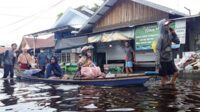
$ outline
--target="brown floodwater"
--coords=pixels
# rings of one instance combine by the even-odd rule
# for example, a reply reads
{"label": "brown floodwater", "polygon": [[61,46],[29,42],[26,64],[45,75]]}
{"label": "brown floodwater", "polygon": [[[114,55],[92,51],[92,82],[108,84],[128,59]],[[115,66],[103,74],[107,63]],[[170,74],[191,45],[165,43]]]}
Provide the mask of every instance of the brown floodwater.
{"label": "brown floodwater", "polygon": [[164,87],[159,87],[159,81],[152,79],[143,86],[116,87],[85,86],[73,85],[53,84],[37,83],[33,83],[21,82],[14,80],[0,80],[0,112],[62,112],[70,111],[93,112],[102,112],[106,111],[111,112],[116,111],[121,112],[125,111],[144,112],[200,112],[200,73],[198,77],[196,74],[194,79],[192,76],[188,77],[183,77],[178,80],[176,86],[169,85]]}

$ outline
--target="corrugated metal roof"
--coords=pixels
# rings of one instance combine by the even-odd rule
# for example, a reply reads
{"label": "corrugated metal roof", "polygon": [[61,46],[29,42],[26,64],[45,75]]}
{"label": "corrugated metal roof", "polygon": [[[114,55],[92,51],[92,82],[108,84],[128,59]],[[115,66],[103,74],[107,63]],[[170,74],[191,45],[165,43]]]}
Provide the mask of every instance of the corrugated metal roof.
{"label": "corrugated metal roof", "polygon": [[[95,13],[83,26],[79,31],[80,32],[85,31],[92,28],[96,22],[102,18],[107,12],[108,11],[111,9],[118,0],[107,0]],[[186,16],[186,14],[182,13],[170,8],[156,4],[145,0],[131,0],[131,1],[147,6],[163,11],[170,14],[175,15]]]}
{"label": "corrugated metal roof", "polygon": [[35,32],[30,34],[24,35],[27,36],[34,36],[45,35],[51,33],[58,32],[56,31],[71,30],[78,29],[82,27],[83,23],[84,23],[88,20],[90,16],[82,13],[82,12],[76,10],[71,8],[68,8],[63,15],[55,24],[52,28],[41,31]]}
{"label": "corrugated metal roof", "polygon": [[87,39],[88,39],[87,36],[80,36],[80,37],[66,38],[61,39],[57,40],[55,48],[57,50],[68,49],[75,48],[86,45],[88,44]]}
{"label": "corrugated metal roof", "polygon": [[160,10],[167,13],[174,15],[186,16],[187,15],[183,13],[178,11],[164,6],[157,4],[151,2],[146,0],[131,0],[134,2],[144,5],[154,8],[158,10]]}
{"label": "corrugated metal roof", "polygon": [[54,28],[60,27],[68,25],[72,27],[81,27],[82,25],[82,23],[86,22],[89,18],[91,16],[89,16],[85,14],[83,14],[83,13],[71,8],[68,8],[65,12],[55,24],[53,27]]}
{"label": "corrugated metal roof", "polygon": [[26,36],[32,36],[36,37],[42,35],[44,35],[56,32],[57,31],[70,30],[74,30],[74,28],[73,28],[68,25],[66,26],[65,26],[54,28],[49,29],[41,31],[36,32],[29,34],[23,35]]}
{"label": "corrugated metal roof", "polygon": [[36,43],[35,48],[45,48],[55,47],[54,36],[53,35],[45,39],[40,39],[28,38],[24,38],[26,42],[30,48],[31,49],[33,49],[34,48],[34,44],[33,44],[35,40],[35,45]]}

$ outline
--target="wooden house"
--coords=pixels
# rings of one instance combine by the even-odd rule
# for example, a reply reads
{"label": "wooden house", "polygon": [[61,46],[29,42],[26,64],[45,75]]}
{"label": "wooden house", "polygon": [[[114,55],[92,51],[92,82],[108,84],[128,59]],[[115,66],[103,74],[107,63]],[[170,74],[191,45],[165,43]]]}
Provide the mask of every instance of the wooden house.
{"label": "wooden house", "polygon": [[[185,14],[164,6],[159,5],[145,0],[107,0],[100,8],[83,26],[79,31],[80,35],[87,34],[88,36],[88,43],[95,45],[96,57],[96,61],[97,65],[101,66],[106,63],[106,64],[115,63],[124,63],[125,51],[124,53],[123,43],[121,42],[122,38],[119,39],[119,41],[116,41],[118,37],[123,36],[129,38],[131,42],[131,45],[135,50],[137,42],[136,35],[136,30],[142,26],[149,24],[155,25],[148,28],[151,29],[156,26],[156,22],[164,18],[169,19],[174,19],[186,16]],[[154,63],[155,59],[154,53],[153,53],[152,49],[147,49],[143,50],[136,50],[136,62],[150,62]],[[108,38],[103,40],[109,40],[107,41],[103,41],[98,38]],[[151,46],[148,44],[148,48]],[[143,64],[146,66],[149,64]]]}
{"label": "wooden house", "polygon": [[164,6],[159,5],[145,0],[107,0],[93,16],[89,19],[87,23],[85,23],[84,27],[81,28],[80,32],[100,32],[118,28],[120,28],[135,25],[143,24],[145,23],[157,21],[164,18],[172,19],[175,18],[186,16],[185,14],[169,8]]}
{"label": "wooden house", "polygon": [[27,50],[31,53],[33,53],[34,48],[35,50],[35,52],[36,54],[40,52],[41,49],[48,53],[50,53],[54,52],[55,44],[54,37],[53,35],[49,37],[44,39],[39,38],[35,38],[25,37],[23,38],[19,47],[19,51],[22,51],[23,48],[29,49]]}

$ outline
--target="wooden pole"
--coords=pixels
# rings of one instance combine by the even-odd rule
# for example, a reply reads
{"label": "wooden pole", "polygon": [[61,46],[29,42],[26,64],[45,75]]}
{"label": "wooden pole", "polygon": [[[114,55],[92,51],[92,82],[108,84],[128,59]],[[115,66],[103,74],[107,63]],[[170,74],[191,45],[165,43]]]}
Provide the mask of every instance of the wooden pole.
{"label": "wooden pole", "polygon": [[34,54],[32,55],[36,56],[36,43],[37,35],[34,36],[33,47],[33,52]]}

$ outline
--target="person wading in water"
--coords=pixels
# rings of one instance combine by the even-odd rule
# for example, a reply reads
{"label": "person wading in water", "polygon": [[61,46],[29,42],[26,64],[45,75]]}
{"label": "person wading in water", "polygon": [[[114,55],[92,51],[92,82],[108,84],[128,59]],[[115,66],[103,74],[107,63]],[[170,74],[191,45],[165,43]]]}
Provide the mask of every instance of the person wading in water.
{"label": "person wading in water", "polygon": [[15,50],[17,49],[17,45],[18,44],[14,43],[11,45],[12,49],[11,50],[7,50],[4,55],[4,61],[3,59],[4,63],[4,74],[3,78],[7,78],[7,77],[10,73],[10,78],[13,78],[14,74],[14,66],[16,58],[16,55]]}
{"label": "person wading in water", "polygon": [[160,33],[160,35],[157,40],[156,45],[156,71],[160,73],[159,74],[161,77],[161,85],[165,85],[168,80],[168,76],[173,74],[173,75],[171,79],[168,83],[170,84],[174,84],[179,74],[174,62],[172,50],[171,46],[173,41],[175,44],[179,44],[180,42],[179,38],[178,38],[176,33],[175,33],[174,29],[170,28],[169,25],[171,22],[171,21],[164,19],[160,21],[159,20],[158,25]]}

